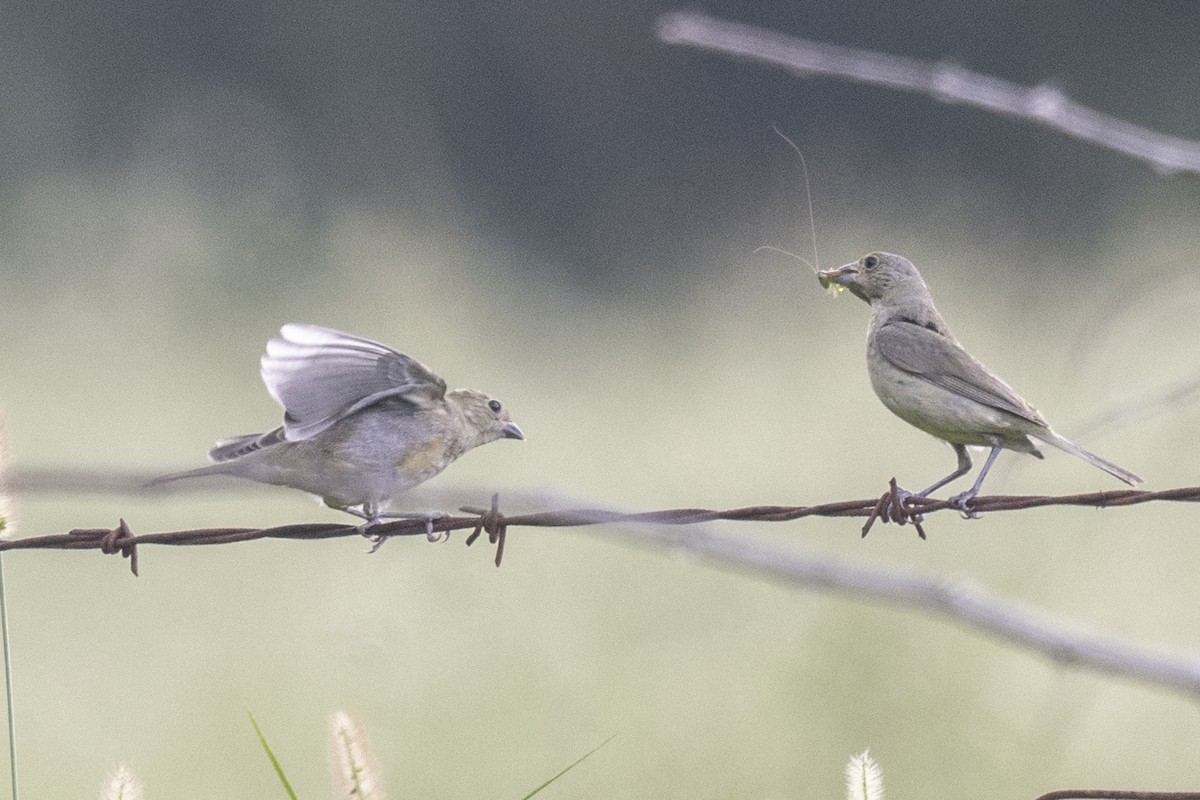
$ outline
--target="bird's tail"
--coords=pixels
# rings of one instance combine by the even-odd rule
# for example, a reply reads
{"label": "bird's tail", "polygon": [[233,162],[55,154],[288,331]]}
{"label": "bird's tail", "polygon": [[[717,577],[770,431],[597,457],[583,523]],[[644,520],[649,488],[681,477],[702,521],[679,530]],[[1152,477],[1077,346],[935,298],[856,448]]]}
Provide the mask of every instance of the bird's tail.
{"label": "bird's tail", "polygon": [[164,475],[153,479],[144,484],[142,488],[152,488],[180,480],[207,476],[236,474],[229,463],[219,463],[212,465]]}
{"label": "bird's tail", "polygon": [[1077,457],[1108,473],[1132,486],[1142,483],[1143,479],[1135,474],[1085,449],[1073,442],[1052,431],[1048,430],[1034,434],[1040,440],[1061,450]]}

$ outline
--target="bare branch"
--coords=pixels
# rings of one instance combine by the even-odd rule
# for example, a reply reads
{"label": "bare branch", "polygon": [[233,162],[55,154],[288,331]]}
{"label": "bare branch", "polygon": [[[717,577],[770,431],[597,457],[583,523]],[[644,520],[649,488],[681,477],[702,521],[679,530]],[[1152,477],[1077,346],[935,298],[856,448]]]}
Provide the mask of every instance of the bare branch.
{"label": "bare branch", "polygon": [[1097,634],[1074,632],[1078,626],[1063,619],[1057,620],[976,589],[902,571],[851,564],[841,560],[788,552],[746,539],[700,531],[656,533],[649,542],[643,534],[617,530],[615,534],[638,544],[650,544],[693,555],[719,568],[752,575],[799,588],[824,590],[911,608],[952,621],[1041,654],[1059,663],[1200,695],[1200,654],[1184,657],[1161,654]]}
{"label": "bare branch", "polygon": [[940,101],[963,103],[1040,124],[1146,162],[1162,173],[1188,172],[1200,175],[1200,142],[1162,134],[1078,104],[1056,88],[1046,85],[1027,87],[945,63],[930,63],[907,57],[799,38],[694,12],[675,11],[660,16],[656,28],[662,42],[692,46],[788,69],[803,77],[826,76],[927,94]]}

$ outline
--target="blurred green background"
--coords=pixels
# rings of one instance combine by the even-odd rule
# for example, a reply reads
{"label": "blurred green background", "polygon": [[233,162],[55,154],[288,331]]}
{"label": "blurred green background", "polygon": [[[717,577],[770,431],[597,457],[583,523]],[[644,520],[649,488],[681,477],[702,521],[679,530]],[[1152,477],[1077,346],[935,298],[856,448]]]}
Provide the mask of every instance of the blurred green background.
{"label": "blurred green background", "polygon": [[[213,440],[278,424],[256,366],[265,341],[287,320],[325,324],[384,341],[428,363],[450,382],[500,396],[529,437],[475,450],[401,506],[453,508],[501,492],[507,510],[587,503],[626,509],[816,503],[877,495],[891,476],[916,489],[952,468],[952,451],[891,416],[870,393],[863,358],[867,308],[852,297],[827,298],[805,266],[757,246],[812,252],[798,161],[770,128],[776,122],[808,155],[822,266],[835,266],[877,248],[914,258],[957,336],[1068,435],[1147,478],[1149,488],[1195,485],[1199,412],[1191,396],[1138,413],[1139,403],[1196,378],[1200,185],[1028,124],[884,89],[797,77],[654,41],[653,21],[670,3],[157,3],[136,1],[5,6],[0,12],[0,327],[0,402],[12,470],[64,467],[144,474],[199,465]],[[359,540],[142,550],[140,579],[110,556],[35,551],[7,555],[23,781],[28,797],[89,797],[116,762],[129,763],[153,797],[282,796],[244,715],[251,708],[303,797],[329,796],[324,720],[335,707],[357,711],[372,739],[391,797],[519,797],[613,733],[617,738],[546,793],[558,797],[841,797],[845,759],[870,746],[893,798],[1026,797],[1069,786],[1197,789],[1200,714],[1186,697],[1074,670],[917,613],[827,594],[792,591],[578,530],[513,530],[502,570],[486,549],[396,540],[369,558]],[[1107,511],[1059,508],[928,522],[929,540],[883,525],[862,541],[857,520],[712,526],[774,546],[964,581],[1134,643],[1180,655],[1200,652],[1195,509],[1161,504]],[[1195,3],[706,3],[706,11],[817,39],[958,64],[1022,84],[1049,81],[1078,101],[1167,133],[1200,138]],[[129,522],[135,532],[342,518],[285,489],[201,487],[169,496],[39,493],[17,496],[16,536]],[[985,490],[995,494],[1120,489],[1107,475],[1054,452],[1043,462],[1005,453]],[[1132,412],[1102,429],[1088,422],[1115,409]]]}

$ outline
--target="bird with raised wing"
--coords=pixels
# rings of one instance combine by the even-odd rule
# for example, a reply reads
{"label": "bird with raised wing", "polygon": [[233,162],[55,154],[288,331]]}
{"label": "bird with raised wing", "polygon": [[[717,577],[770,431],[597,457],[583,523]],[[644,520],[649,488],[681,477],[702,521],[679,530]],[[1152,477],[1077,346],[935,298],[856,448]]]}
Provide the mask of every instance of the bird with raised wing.
{"label": "bird with raised wing", "polygon": [[986,476],[1002,448],[1043,458],[1033,439],[1071,454],[1133,486],[1143,481],[1139,476],[1090,452],[1052,430],[1040,413],[959,344],[935,307],[926,283],[911,261],[898,255],[876,251],[837,269],[820,271],[819,282],[828,289],[845,288],[871,306],[867,340],[867,365],[871,385],[882,403],[902,420],[951,444],[959,461],[955,470],[916,495],[924,497],[970,471],[972,462],[967,446],[983,446],[991,449],[973,487],[951,498],[956,507],[968,513],[967,503],[978,494]]}
{"label": "bird with raised wing", "polygon": [[315,325],[284,324],[278,337],[270,340],[261,361],[261,376],[271,396],[284,407],[283,425],[266,433],[243,435],[217,442],[209,454],[215,464],[157,478],[150,485],[203,476],[228,475],[268,484],[291,487],[316,495],[328,506],[365,519],[364,529],[385,518],[425,518],[428,533],[441,514],[390,513],[382,510],[392,498],[440,473],[454,460],[475,447],[503,438],[524,439],[524,434],[498,400],[472,389],[447,390],[446,381],[415,360],[378,342]]}

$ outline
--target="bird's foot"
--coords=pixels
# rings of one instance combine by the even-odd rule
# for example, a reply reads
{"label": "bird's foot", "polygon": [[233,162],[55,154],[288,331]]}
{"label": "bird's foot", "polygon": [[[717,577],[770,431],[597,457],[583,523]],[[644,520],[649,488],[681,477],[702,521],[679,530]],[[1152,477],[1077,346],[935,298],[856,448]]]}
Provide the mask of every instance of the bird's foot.
{"label": "bird's foot", "polygon": [[923,516],[918,513],[912,513],[911,506],[907,504],[910,498],[920,496],[894,484],[893,478],[893,486],[885,496],[888,500],[883,505],[880,511],[880,518],[885,522],[895,522],[901,525],[905,524],[909,521],[919,522],[923,521]]}
{"label": "bird's foot", "polygon": [[357,517],[363,521],[360,525],[356,526],[356,532],[360,535],[371,539],[369,529],[380,521],[379,515],[371,509],[361,510],[351,507],[340,507],[337,509]]}
{"label": "bird's foot", "polygon": [[433,529],[433,522],[449,518],[449,513],[444,511],[435,511],[433,512],[427,512],[419,518],[423,518],[425,522],[427,540],[432,543],[449,541],[451,534],[449,530],[435,533]]}
{"label": "bird's foot", "polygon": [[902,525],[912,522],[920,538],[925,539],[925,533],[921,524],[924,520],[924,516],[919,512],[915,512],[910,502],[911,498],[924,496],[909,491],[899,486],[893,476],[889,483],[889,490],[882,495],[866,521],[861,534],[866,536],[877,518],[885,522],[893,522]]}
{"label": "bird's foot", "polygon": [[948,502],[955,508],[961,512],[964,519],[976,519],[980,517],[980,513],[967,505],[976,497],[977,491],[973,489],[949,498]]}
{"label": "bird's foot", "polygon": [[428,541],[435,543],[450,540],[450,531],[435,532],[433,526],[435,522],[449,518],[449,514],[444,511],[428,511],[426,512],[387,512],[376,514],[375,522],[385,519],[410,519],[423,521],[425,525],[425,533]]}
{"label": "bird's foot", "polygon": [[344,508],[343,510],[365,520],[363,524],[357,526],[356,531],[373,543],[369,553],[375,553],[390,536],[388,534],[376,533],[371,529],[386,520],[401,519],[411,519],[423,521],[425,525],[425,533],[428,541],[433,542],[447,541],[450,537],[450,531],[435,532],[433,526],[435,522],[448,518],[449,514],[443,511],[417,512],[381,512],[367,513],[351,508]]}

